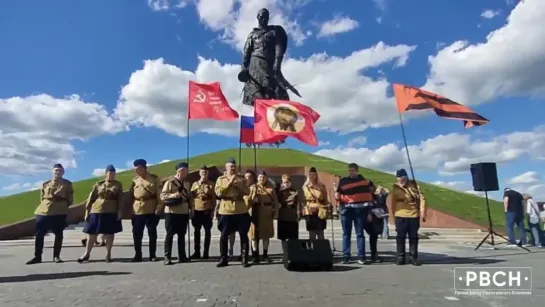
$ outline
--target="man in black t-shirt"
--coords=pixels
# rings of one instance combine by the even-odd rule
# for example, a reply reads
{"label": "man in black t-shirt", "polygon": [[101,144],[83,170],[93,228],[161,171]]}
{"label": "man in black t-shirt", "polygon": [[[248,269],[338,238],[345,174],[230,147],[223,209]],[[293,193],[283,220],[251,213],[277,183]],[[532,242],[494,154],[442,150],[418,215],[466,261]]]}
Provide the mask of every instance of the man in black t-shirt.
{"label": "man in black t-shirt", "polygon": [[519,247],[527,244],[526,238],[526,234],[524,224],[524,211],[523,196],[518,192],[505,187],[503,196],[504,202],[504,210],[506,214],[506,223],[508,235],[509,243],[511,245],[517,244],[516,237],[514,229],[516,225],[521,236],[520,240],[518,243]]}

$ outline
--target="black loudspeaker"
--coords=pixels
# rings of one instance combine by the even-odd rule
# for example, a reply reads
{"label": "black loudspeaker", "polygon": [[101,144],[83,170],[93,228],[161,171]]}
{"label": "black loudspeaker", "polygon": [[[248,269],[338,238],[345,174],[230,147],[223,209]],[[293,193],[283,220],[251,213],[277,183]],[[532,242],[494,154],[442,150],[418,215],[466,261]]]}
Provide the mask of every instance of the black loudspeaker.
{"label": "black loudspeaker", "polygon": [[496,165],[496,163],[478,163],[476,164],[471,164],[470,168],[472,177],[474,191],[499,191],[499,186]]}
{"label": "black loudspeaker", "polygon": [[283,263],[285,268],[290,271],[297,270],[325,270],[330,271],[333,267],[333,254],[329,240],[304,240],[294,239],[285,241],[282,243],[283,253]]}

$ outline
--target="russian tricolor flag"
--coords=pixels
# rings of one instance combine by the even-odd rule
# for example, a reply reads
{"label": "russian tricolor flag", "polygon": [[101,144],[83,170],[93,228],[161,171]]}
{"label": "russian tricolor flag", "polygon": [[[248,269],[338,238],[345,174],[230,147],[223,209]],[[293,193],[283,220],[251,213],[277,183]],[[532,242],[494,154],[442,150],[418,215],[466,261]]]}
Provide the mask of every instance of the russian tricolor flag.
{"label": "russian tricolor flag", "polygon": [[255,112],[255,107],[249,105],[243,104],[241,114],[241,120],[240,143],[254,143],[254,134]]}

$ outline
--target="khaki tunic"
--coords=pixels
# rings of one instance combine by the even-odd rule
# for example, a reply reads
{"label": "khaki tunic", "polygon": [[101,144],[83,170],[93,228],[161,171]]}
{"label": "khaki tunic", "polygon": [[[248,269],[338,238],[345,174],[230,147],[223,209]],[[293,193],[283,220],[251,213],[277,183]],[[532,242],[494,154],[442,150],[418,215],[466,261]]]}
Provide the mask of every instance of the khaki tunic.
{"label": "khaki tunic", "polygon": [[58,215],[67,215],[69,210],[68,209],[73,203],[73,187],[71,181],[62,178],[57,180],[52,180],[44,182],[41,189],[40,201],[41,201],[39,205],[35,211],[35,215],[51,216]]}
{"label": "khaki tunic", "polygon": [[303,215],[313,215],[317,214],[320,219],[327,219],[327,198],[328,196],[326,188],[322,183],[317,186],[303,185],[303,191],[306,204],[303,210]]}
{"label": "khaki tunic", "polygon": [[215,209],[216,205],[216,197],[214,189],[214,184],[210,179],[200,183],[197,181],[192,184],[191,191],[194,198],[195,210],[198,211],[210,211]]}
{"label": "khaki tunic", "polygon": [[215,190],[216,196],[220,198],[219,211],[219,215],[226,215],[243,214],[248,213],[248,207],[244,200],[244,196],[249,194],[249,189],[246,184],[244,176],[236,175],[236,178],[231,186],[228,185],[230,179],[227,174],[218,178],[215,185]]}
{"label": "khaki tunic", "polygon": [[85,205],[86,213],[118,213],[118,214],[122,212],[123,196],[123,189],[122,185],[119,181],[115,180],[109,181],[103,180],[96,183],[87,200]]}
{"label": "khaki tunic", "polygon": [[129,194],[132,199],[133,208],[133,213],[137,215],[154,214],[157,210],[161,211],[162,207],[162,204],[160,200],[160,196],[162,189],[162,183],[159,177],[153,174],[150,173],[144,178],[137,176],[133,178]]}
{"label": "khaki tunic", "polygon": [[[253,204],[251,210],[252,220],[258,223],[258,234],[259,239],[269,239],[274,237],[274,219],[275,215],[278,211],[279,205],[277,196],[273,185],[269,181],[265,185],[257,184],[251,186],[249,198]],[[253,240],[257,239],[256,234],[255,224],[252,222],[249,232],[249,238]],[[257,217],[255,214],[257,209]]]}
{"label": "khaki tunic", "polygon": [[[392,193],[390,194],[392,207],[390,212],[393,212],[395,217],[399,217],[412,218],[419,217],[423,213],[425,214],[427,210],[426,200],[423,194],[417,188],[416,184],[411,182],[408,186],[403,187],[397,184],[397,183],[393,185]],[[417,195],[420,199],[420,205],[418,204],[417,199]]]}
{"label": "khaki tunic", "polygon": [[299,217],[301,213],[301,202],[302,204],[301,194],[296,190],[292,188],[288,188],[280,191],[278,195],[280,205],[278,217],[278,221],[297,222]]}
{"label": "khaki tunic", "polygon": [[166,181],[160,194],[160,197],[163,202],[169,199],[177,198],[176,195],[179,192],[183,182],[183,190],[184,197],[187,201],[180,205],[170,207],[163,204],[165,208],[164,209],[165,214],[189,214],[189,210],[193,208],[193,198],[190,192],[191,185],[187,180],[177,179],[173,177]]}

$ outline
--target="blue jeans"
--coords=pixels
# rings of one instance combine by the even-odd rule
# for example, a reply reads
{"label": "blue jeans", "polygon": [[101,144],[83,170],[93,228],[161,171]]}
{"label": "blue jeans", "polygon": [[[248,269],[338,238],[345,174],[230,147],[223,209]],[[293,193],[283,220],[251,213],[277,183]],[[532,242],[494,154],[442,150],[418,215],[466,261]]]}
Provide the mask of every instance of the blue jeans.
{"label": "blue jeans", "polygon": [[509,243],[512,244],[517,244],[516,240],[515,231],[514,229],[516,224],[518,229],[521,234],[521,238],[519,243],[522,245],[526,245],[527,242],[526,237],[526,233],[524,225],[524,221],[523,217],[515,212],[506,212],[506,223],[508,235]]}
{"label": "blue jeans", "polygon": [[382,236],[384,239],[388,239],[389,237],[389,218],[390,217],[387,216],[383,217],[384,223],[384,224]]}
{"label": "blue jeans", "polygon": [[365,248],[364,225],[365,221],[364,212],[364,208],[345,208],[340,209],[341,222],[343,230],[343,253],[345,257],[351,257],[351,240],[352,226],[354,225],[355,230],[357,238],[358,253],[358,257],[363,258],[365,257]]}
{"label": "blue jeans", "polygon": [[529,230],[530,228],[530,234],[531,238],[530,239],[530,243],[531,243],[537,247],[538,246],[542,246],[544,242],[542,241],[543,239],[543,233],[540,227],[540,223],[532,224],[528,219]]}

